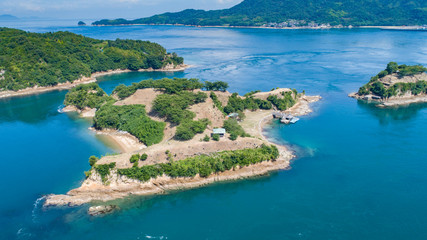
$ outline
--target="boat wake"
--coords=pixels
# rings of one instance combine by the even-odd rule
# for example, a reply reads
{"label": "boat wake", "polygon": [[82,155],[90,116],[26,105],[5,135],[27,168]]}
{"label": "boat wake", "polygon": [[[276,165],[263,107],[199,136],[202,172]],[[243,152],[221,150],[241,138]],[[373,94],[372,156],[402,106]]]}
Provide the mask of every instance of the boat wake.
{"label": "boat wake", "polygon": [[62,105],[58,106],[57,111],[60,113],[64,113],[63,108],[64,110],[65,106],[64,104],[60,104]]}
{"label": "boat wake", "polygon": [[159,239],[163,240],[164,239],[169,239],[167,237],[163,236],[156,237],[156,236],[145,235],[145,238],[150,239]]}
{"label": "boat wake", "polygon": [[40,203],[47,197],[43,196],[41,197],[36,199],[36,200],[33,205],[32,215],[32,219],[33,223],[36,223],[37,221],[37,216],[39,212],[41,209],[42,204]]}
{"label": "boat wake", "polygon": [[21,228],[17,231],[16,236],[17,234],[17,239],[30,239],[32,236],[32,234],[25,231],[27,230],[25,228]]}

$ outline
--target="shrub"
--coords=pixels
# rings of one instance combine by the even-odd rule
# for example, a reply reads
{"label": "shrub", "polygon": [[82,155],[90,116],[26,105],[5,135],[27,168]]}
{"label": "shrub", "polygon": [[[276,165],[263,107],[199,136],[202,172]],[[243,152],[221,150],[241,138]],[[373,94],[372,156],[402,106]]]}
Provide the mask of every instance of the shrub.
{"label": "shrub", "polygon": [[220,139],[220,138],[219,134],[214,134],[213,133],[212,138],[214,141],[219,141]]}
{"label": "shrub", "polygon": [[91,167],[95,165],[98,160],[99,159],[95,156],[90,156],[89,161],[89,163]]}
{"label": "shrub", "polygon": [[365,85],[361,87],[360,86],[358,93],[358,95],[363,96],[363,95],[367,95],[371,92],[367,89],[369,88]]}
{"label": "shrub", "polygon": [[405,76],[409,76],[421,73],[427,71],[427,68],[424,67],[420,65],[409,66],[405,65],[401,65],[398,67],[399,69],[398,73],[401,77]]}
{"label": "shrub", "polygon": [[140,160],[143,161],[145,161],[148,157],[149,156],[145,153],[141,154]]}
{"label": "shrub", "polygon": [[203,138],[203,141],[208,142],[210,141],[210,137],[208,135],[204,135],[206,136]]}
{"label": "shrub", "polygon": [[384,86],[381,82],[377,81],[373,83],[372,86],[371,90],[373,94],[377,95],[381,97],[383,97],[385,94],[386,90]]}
{"label": "shrub", "polygon": [[[228,119],[224,121],[224,125],[223,126],[226,130],[228,133],[233,134],[233,139],[234,137],[236,138],[231,140],[235,140],[236,140],[238,135],[239,136],[245,137],[246,136],[246,132],[244,130],[235,119]],[[231,135],[230,138],[231,139]]]}
{"label": "shrub", "polygon": [[159,113],[160,117],[166,117],[169,122],[176,123],[180,123],[185,120],[190,120],[194,118],[195,114],[187,110],[186,109],[190,106],[205,101],[207,97],[206,93],[200,92],[196,93],[188,92],[181,92],[181,93],[170,95],[172,94],[164,94],[157,96],[153,103],[153,110]]}
{"label": "shrub", "polygon": [[235,133],[231,133],[229,138],[230,140],[235,141],[238,137],[239,136]]}
{"label": "shrub", "polygon": [[117,165],[115,164],[117,163],[113,162],[109,164],[97,165],[96,164],[93,168],[99,173],[103,182],[105,182],[107,178],[107,177],[110,173],[110,169],[112,169]]}
{"label": "shrub", "polygon": [[224,109],[221,102],[219,100],[216,94],[212,91],[210,93],[210,97],[213,101],[214,102],[214,106],[218,108],[225,116],[226,113],[224,111]]}
{"label": "shrub", "polygon": [[378,77],[381,78],[386,77],[384,76],[388,75],[388,72],[385,70],[381,71],[379,74],[378,72]]}
{"label": "shrub", "polygon": [[186,121],[180,124],[177,128],[175,136],[175,139],[180,140],[189,140],[193,138],[196,134],[204,132],[206,128],[209,123],[209,119],[200,119],[202,120],[194,121],[192,120]]}
{"label": "shrub", "polygon": [[140,157],[140,155],[139,154],[135,154],[133,155],[132,155],[130,159],[130,163],[134,163],[139,161]]}

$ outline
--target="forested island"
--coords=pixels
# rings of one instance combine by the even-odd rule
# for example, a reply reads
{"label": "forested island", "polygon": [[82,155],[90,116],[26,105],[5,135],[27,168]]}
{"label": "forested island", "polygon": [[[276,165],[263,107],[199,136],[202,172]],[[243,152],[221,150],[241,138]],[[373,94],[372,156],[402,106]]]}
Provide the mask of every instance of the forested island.
{"label": "forested island", "polygon": [[16,91],[29,88],[54,86],[65,83],[71,83],[82,78],[91,76],[91,74],[113,70],[130,70],[151,69],[158,70],[166,68],[172,69],[183,64],[183,58],[174,53],[168,53],[161,45],[147,41],[118,39],[114,40],[99,40],[68,32],[33,33],[9,28],[0,28],[0,93],[7,90]]}
{"label": "forested island", "polygon": [[367,0],[354,1],[348,0],[331,0],[325,1],[307,0],[303,1],[297,0],[244,0],[243,2],[229,9],[208,11],[189,9],[175,13],[166,13],[157,15],[150,17],[132,20],[120,19],[110,20],[106,19],[94,22],[93,25],[118,25],[141,24],[177,24],[197,26],[242,26],[275,27],[281,28],[290,27],[309,27],[313,28],[333,26],[339,27],[346,26],[382,26],[423,25],[427,24],[427,2],[422,0],[407,1],[401,0],[388,1],[384,0],[375,1]]}
{"label": "forested island", "polygon": [[117,86],[109,97],[96,83],[80,85],[70,90],[67,94],[64,103],[67,107],[63,111],[78,111],[82,116],[86,112],[92,112],[86,116],[93,118],[93,130],[99,134],[106,135],[122,147],[122,154],[100,157],[93,156],[88,160],[91,168],[86,174],[86,179],[81,187],[70,191],[67,195],[51,195],[47,197],[45,205],[79,205],[97,200],[106,201],[133,195],[161,194],[170,190],[195,187],[214,182],[241,178],[264,174],[274,170],[287,168],[293,155],[286,147],[271,143],[262,136],[261,125],[271,118],[274,111],[285,111],[299,116],[310,113],[309,103],[319,100],[320,96],[306,96],[304,92],[298,93],[295,89],[275,88],[268,92],[253,91],[242,96],[227,91],[228,85],[225,81],[203,82],[197,79],[177,78],[171,79],[165,78],[158,80],[144,80],[129,86],[121,85]]}
{"label": "forested island", "polygon": [[371,101],[375,101],[380,103],[379,106],[388,106],[405,105],[410,103],[423,102],[427,102],[427,73],[426,75],[427,68],[421,65],[415,65],[409,66],[404,64],[399,66],[397,62],[390,62],[385,69],[370,79],[369,83],[362,86],[357,93],[353,93],[349,95],[351,97]]}

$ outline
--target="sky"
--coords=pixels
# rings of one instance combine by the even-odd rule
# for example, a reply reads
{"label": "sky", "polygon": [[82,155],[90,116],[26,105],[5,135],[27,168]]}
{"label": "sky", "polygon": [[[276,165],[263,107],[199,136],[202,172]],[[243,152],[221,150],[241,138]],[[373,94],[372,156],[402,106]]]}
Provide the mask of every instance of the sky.
{"label": "sky", "polygon": [[175,12],[191,8],[208,10],[230,8],[243,0],[0,0],[0,15],[5,14],[13,15],[21,18],[32,17],[70,19],[86,19],[121,18],[132,19],[150,16],[166,12]]}

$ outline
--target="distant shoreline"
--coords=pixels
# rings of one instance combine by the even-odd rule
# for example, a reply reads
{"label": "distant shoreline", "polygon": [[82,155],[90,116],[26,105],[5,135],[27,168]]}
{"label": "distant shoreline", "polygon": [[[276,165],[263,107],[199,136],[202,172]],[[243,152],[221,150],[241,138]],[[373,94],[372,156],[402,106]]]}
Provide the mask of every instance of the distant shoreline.
{"label": "distant shoreline", "polygon": [[279,29],[290,30],[300,30],[304,29],[311,30],[317,30],[340,29],[375,29],[390,30],[413,31],[427,31],[427,27],[419,26],[350,26],[336,26],[320,27],[322,26],[314,27],[303,26],[297,27],[283,27],[279,28],[275,27],[251,26],[232,26],[212,25],[208,25],[204,26],[200,25],[173,24],[96,24],[98,25],[91,25],[95,27],[114,26],[184,26],[188,27],[209,28],[230,28],[253,29],[276,29],[281,30]]}
{"label": "distant shoreline", "polygon": [[88,77],[83,77],[72,82],[60,83],[54,86],[48,86],[44,87],[36,86],[32,88],[28,88],[16,91],[7,90],[5,91],[0,91],[0,99],[31,95],[53,91],[58,90],[67,90],[81,84],[87,84],[91,83],[96,82],[98,77],[106,75],[122,73],[131,72],[172,72],[183,71],[192,66],[183,64],[177,66],[173,68],[169,68],[153,69],[152,68],[146,69],[142,69],[134,71],[127,69],[122,69],[110,70],[102,72],[97,72],[93,73]]}

